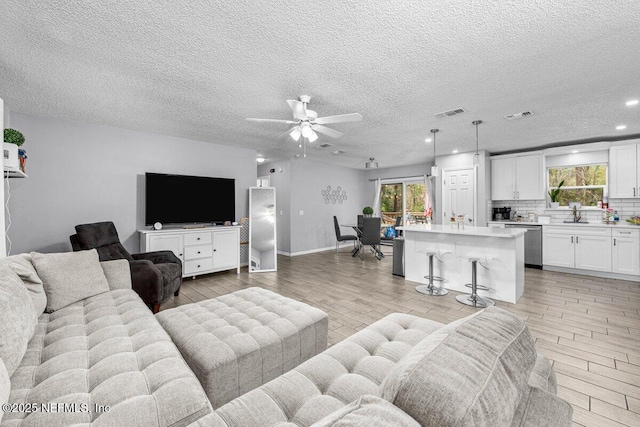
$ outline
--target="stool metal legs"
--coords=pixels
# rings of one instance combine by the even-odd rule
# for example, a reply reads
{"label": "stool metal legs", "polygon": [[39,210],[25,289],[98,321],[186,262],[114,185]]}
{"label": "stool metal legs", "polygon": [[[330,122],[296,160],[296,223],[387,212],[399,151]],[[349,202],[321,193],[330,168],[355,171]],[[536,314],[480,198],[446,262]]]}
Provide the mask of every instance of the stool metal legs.
{"label": "stool metal legs", "polygon": [[473,259],[469,261],[471,261],[472,265],[472,283],[464,286],[471,287],[471,295],[460,295],[455,298],[460,303],[475,307],[484,308],[489,307],[495,305],[495,302],[492,300],[487,298],[483,298],[477,295],[477,290],[488,290],[487,286],[477,285],[477,266],[478,260]]}
{"label": "stool metal legs", "polygon": [[443,277],[434,276],[434,254],[428,254],[429,260],[429,274],[423,277],[428,280],[428,285],[420,285],[415,287],[416,291],[427,295],[436,296],[442,296],[448,294],[448,290],[443,288],[439,288],[434,286],[434,281],[444,282],[445,280]]}

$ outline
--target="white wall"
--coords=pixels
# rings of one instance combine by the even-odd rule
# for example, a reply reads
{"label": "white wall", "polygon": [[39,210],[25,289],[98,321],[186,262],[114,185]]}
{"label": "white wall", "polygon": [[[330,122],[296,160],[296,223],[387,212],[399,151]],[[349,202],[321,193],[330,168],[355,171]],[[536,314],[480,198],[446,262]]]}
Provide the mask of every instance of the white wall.
{"label": "white wall", "polygon": [[[4,207],[5,195],[4,190],[5,186],[4,177],[4,173],[3,171],[2,180],[2,186],[0,186],[0,200],[3,204],[3,208],[0,211],[0,229],[2,230],[2,234],[3,238],[0,239],[0,257],[6,256],[6,241],[4,237],[5,236],[5,211]],[[4,134],[5,122],[4,102],[0,97],[0,130],[1,128]],[[4,155],[2,159],[2,165],[4,162]],[[2,141],[4,141],[4,135],[3,136]]]}
{"label": "white wall", "polygon": [[[9,234],[13,242],[13,253],[32,251],[55,252],[70,250],[69,235],[74,234],[74,225],[109,220],[114,222],[124,247],[133,252],[138,252],[139,240],[136,230],[144,226],[144,172],[152,172],[234,178],[236,189],[236,220],[248,214],[248,187],[256,185],[256,151],[211,143],[57,119],[21,114],[11,112],[11,124],[25,135],[27,141],[23,147],[28,152],[27,169],[28,179],[12,180],[12,193],[10,206],[13,224]],[[216,203],[215,195],[204,195],[200,201],[184,200],[180,194],[167,194],[167,203],[182,204],[186,210],[192,203]]]}

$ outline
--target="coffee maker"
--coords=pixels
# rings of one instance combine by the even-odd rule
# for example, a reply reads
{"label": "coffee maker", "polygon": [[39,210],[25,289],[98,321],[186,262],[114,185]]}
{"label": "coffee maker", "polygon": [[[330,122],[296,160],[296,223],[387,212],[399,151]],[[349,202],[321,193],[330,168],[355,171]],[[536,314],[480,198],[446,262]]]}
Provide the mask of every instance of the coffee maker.
{"label": "coffee maker", "polygon": [[511,218],[511,208],[509,207],[500,207],[496,208],[492,208],[492,220],[497,221],[506,220],[510,220]]}

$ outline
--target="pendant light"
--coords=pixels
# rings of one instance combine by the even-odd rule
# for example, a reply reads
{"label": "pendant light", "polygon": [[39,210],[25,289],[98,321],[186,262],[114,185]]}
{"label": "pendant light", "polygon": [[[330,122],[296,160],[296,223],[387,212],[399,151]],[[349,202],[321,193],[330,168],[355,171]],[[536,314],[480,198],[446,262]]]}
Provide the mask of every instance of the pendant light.
{"label": "pendant light", "polygon": [[378,162],[372,157],[369,162],[366,162],[365,167],[367,169],[374,169],[378,168]]}
{"label": "pendant light", "polygon": [[474,156],[474,160],[473,161],[474,165],[479,165],[480,163],[479,145],[478,130],[478,126],[484,122],[481,120],[476,120],[471,123],[475,125],[476,131],[476,152]]}
{"label": "pendant light", "polygon": [[436,133],[439,132],[439,129],[431,129],[430,131],[433,135],[433,158],[434,164],[431,168],[431,175],[435,177],[437,177],[439,173],[439,167],[435,165],[436,157]]}

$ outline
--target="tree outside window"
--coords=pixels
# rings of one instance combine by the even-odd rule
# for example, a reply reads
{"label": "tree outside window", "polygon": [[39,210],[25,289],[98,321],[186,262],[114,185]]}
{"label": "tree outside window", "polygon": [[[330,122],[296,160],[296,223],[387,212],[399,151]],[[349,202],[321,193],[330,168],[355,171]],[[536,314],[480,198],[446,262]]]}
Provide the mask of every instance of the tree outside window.
{"label": "tree outside window", "polygon": [[579,202],[584,206],[591,206],[596,207],[598,200],[602,202],[607,184],[607,164],[594,164],[577,166],[548,168],[548,190],[557,188],[560,182],[564,180],[564,185],[560,189],[558,201],[561,206],[568,206],[570,202]]}

